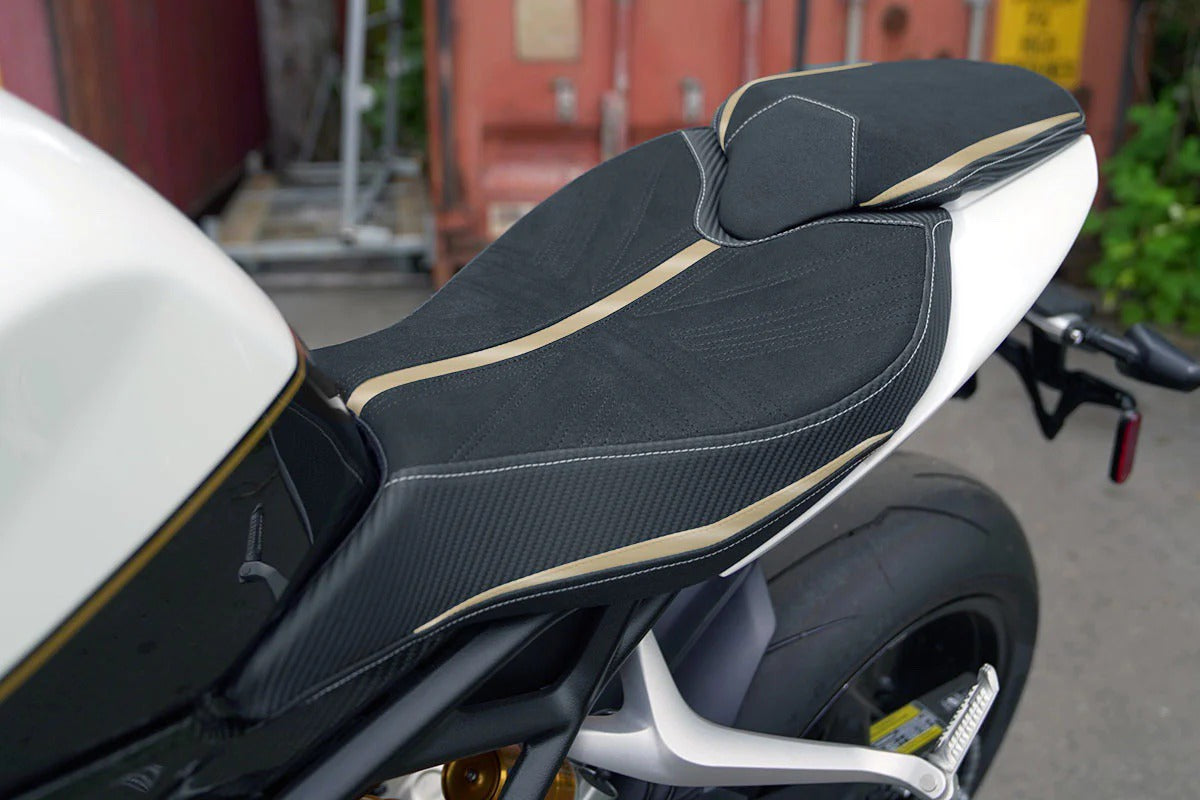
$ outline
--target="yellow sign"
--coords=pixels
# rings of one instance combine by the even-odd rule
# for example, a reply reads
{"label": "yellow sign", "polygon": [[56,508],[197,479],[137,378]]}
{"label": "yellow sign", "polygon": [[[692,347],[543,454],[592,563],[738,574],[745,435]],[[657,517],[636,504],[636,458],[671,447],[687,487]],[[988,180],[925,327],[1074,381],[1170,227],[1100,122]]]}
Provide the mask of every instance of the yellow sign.
{"label": "yellow sign", "polygon": [[1042,74],[1068,89],[1076,89],[1080,82],[1085,26],[1087,15],[1088,0],[999,0],[993,57],[996,62],[1018,65]]}

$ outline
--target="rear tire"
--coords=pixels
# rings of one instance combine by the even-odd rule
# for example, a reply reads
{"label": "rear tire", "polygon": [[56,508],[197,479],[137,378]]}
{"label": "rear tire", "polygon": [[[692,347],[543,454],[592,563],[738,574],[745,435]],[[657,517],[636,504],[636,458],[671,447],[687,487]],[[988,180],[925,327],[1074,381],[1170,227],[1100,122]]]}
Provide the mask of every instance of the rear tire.
{"label": "rear tire", "polygon": [[[987,770],[1010,723],[1029,670],[1036,635],[1038,606],[1036,575],[1027,542],[1014,516],[994,492],[953,466],[922,455],[894,454],[812,523],[833,539],[814,553],[804,549],[821,531],[804,529],[762,559],[777,619],[776,631],[742,706],[736,727],[775,734],[865,743],[865,726],[965,670],[975,671],[986,659],[998,669],[1002,689],[973,754],[960,773],[965,789],[972,793]],[[782,798],[855,798],[879,796],[879,786],[766,788],[761,794]],[[857,733],[843,721],[855,703],[866,709]]]}

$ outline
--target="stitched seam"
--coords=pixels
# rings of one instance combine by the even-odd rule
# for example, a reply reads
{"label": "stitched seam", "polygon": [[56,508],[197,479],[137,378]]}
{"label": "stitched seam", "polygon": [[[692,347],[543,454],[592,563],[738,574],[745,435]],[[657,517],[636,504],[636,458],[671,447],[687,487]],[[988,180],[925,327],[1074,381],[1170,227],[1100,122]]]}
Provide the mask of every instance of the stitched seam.
{"label": "stitched seam", "polygon": [[686,339],[692,350],[702,352],[716,352],[730,349],[734,350],[773,341],[782,337],[804,336],[844,328],[851,322],[861,325],[876,320],[890,320],[911,316],[909,309],[899,308],[883,309],[868,306],[840,315],[836,313],[823,319],[815,317],[784,324],[757,325],[752,322],[744,327],[727,329],[723,334],[707,334]]}
{"label": "stitched seam", "polygon": [[[769,278],[713,292],[703,299],[694,299],[673,304],[669,309],[675,311],[709,305],[718,302],[726,301],[763,291],[795,281],[822,270],[829,269],[829,263],[819,261],[799,262],[782,270],[776,270]],[[688,281],[698,281],[724,262],[717,262],[715,254],[708,258],[708,266],[700,269],[689,269],[683,278]],[[910,221],[905,223],[885,221],[878,218],[862,219],[848,217],[840,221],[885,225],[902,225],[923,230],[923,225]],[[678,290],[664,295],[660,299],[660,306],[691,286],[691,283],[681,283]],[[732,259],[737,251],[728,247],[717,252]]]}
{"label": "stitched seam", "polygon": [[819,101],[804,96],[791,94],[780,98],[757,111],[745,120],[724,143],[726,153],[734,139],[747,125],[762,114],[789,99],[804,101],[838,113],[850,119],[851,123],[850,158],[850,205],[856,205],[856,161],[858,120],[856,116],[843,110]]}
{"label": "stitched seam", "polygon": [[1065,133],[1076,130],[1075,125],[1058,130],[1040,139],[1036,139],[1029,144],[1025,148],[998,159],[982,163],[973,170],[952,183],[947,185],[931,189],[923,194],[893,205],[887,205],[888,209],[896,209],[928,198],[933,195],[951,190],[983,169],[998,165],[1010,159],[1023,154],[1034,148],[1047,143]]}
{"label": "stitched seam", "polygon": [[[689,271],[690,267],[681,273],[637,298],[625,307],[577,330],[571,332],[553,341],[522,354],[497,361],[388,388],[371,398],[368,403],[378,403],[378,408],[383,408],[386,402],[401,402],[401,395],[395,391],[410,386],[433,386],[453,380],[481,380],[490,374],[489,370],[534,358],[548,350],[607,323],[621,311],[640,303]],[[643,260],[653,265],[647,272],[662,264],[657,264],[665,254],[678,252],[685,242],[693,242],[691,234],[679,234],[673,239],[660,246]],[[539,328],[532,329],[515,337],[520,338],[535,333],[595,304],[593,301]],[[469,355],[477,351],[468,351],[443,358],[454,358],[460,355]],[[403,370],[408,367],[401,367],[396,370],[390,370],[370,376],[375,377],[386,372]],[[711,257],[719,250],[704,257]],[[696,264],[703,262],[702,257]]]}
{"label": "stitched seam", "polygon": [[[744,541],[746,531],[716,550],[681,561],[676,561],[566,587],[558,587],[489,604],[460,616],[452,617],[444,623],[380,656],[305,699],[297,702],[311,703],[392,659],[410,647],[443,630],[447,625],[460,624],[484,612],[493,611],[514,603],[597,585],[619,579],[629,578],[670,567],[676,567],[714,556]],[[929,293],[925,318],[920,338],[906,362],[885,384],[860,401],[827,419],[794,431],[749,442],[692,450],[708,450],[770,441],[821,425],[863,404],[881,392],[904,372],[920,351],[927,333],[933,307],[937,265],[937,229],[949,220],[939,220],[929,231],[931,260]],[[645,453],[570,459],[542,464],[518,465],[511,467],[467,473],[460,475],[483,474],[533,466],[548,466],[575,461],[650,455],[655,453]],[[448,474],[431,476],[407,476],[388,481],[381,489],[404,480],[425,477],[457,477]],[[853,464],[848,464],[828,479],[826,484],[835,480],[847,470],[862,462],[857,458]],[[749,531],[756,531],[768,523],[764,521]],[[673,452],[689,452],[688,449]]]}
{"label": "stitched seam", "polygon": [[[685,333],[685,338],[696,339],[733,331],[743,332],[765,328],[773,330],[779,321],[792,319],[822,310],[839,298],[851,298],[882,287],[891,288],[903,282],[903,277],[891,277],[852,287],[815,300],[758,314],[753,317],[728,320],[690,327]],[[791,323],[788,327],[794,327],[812,320],[803,320]]]}
{"label": "stitched seam", "polygon": [[288,408],[298,415],[299,418],[309,423],[330,445],[341,462],[354,476],[360,484],[366,484],[365,479],[356,466],[349,461],[344,454],[341,446],[315,421],[309,418],[306,412],[301,407],[289,405]]}
{"label": "stitched seam", "polygon": [[[658,189],[665,161],[659,161],[653,183],[649,189],[643,193],[641,209],[623,244],[612,259],[611,268],[614,273],[618,271],[629,247],[640,231],[653,196]],[[614,274],[610,273],[607,279],[600,284],[599,292],[604,292],[614,286],[629,282],[623,274]]]}
{"label": "stitched seam", "polygon": [[835,224],[845,222],[860,222],[870,224],[893,225],[904,225],[918,227],[923,227],[919,222],[856,217],[833,217],[811,221],[766,237],[750,240],[739,240],[720,237],[705,231],[700,221],[700,212],[704,205],[707,187],[706,171],[703,162],[685,131],[679,131],[680,136],[684,139],[700,172],[701,182],[701,190],[693,218],[695,231],[707,240],[720,245],[739,247],[758,244],[798,232],[802,230],[827,224]]}
{"label": "stitched seam", "polygon": [[[797,281],[820,270],[825,266],[820,263],[796,262],[782,270],[778,270],[753,282],[713,291],[702,298],[686,298],[681,296],[688,289],[713,272],[721,269],[727,260],[734,258],[737,251],[728,247],[718,251],[724,258],[715,264],[715,259],[711,259],[707,268],[692,275],[689,283],[681,284],[678,290],[669,295],[665,294],[660,299],[660,310],[679,311],[731,300],[750,294]],[[672,303],[669,307],[663,308],[668,302]]]}
{"label": "stitched seam", "polygon": [[540,383],[543,376],[552,365],[556,365],[561,358],[561,353],[555,352],[554,358],[545,357],[535,362],[527,377],[519,382],[516,388],[494,408],[459,445],[452,453],[451,458],[467,460],[467,455],[494,430],[496,425],[507,413],[510,408],[519,405],[529,398],[525,391],[536,378]]}
{"label": "stitched seam", "polygon": [[682,131],[679,132],[691,152],[700,172],[701,186],[699,198],[694,211],[694,225],[697,230],[702,233],[700,223],[700,212],[706,198],[707,184],[706,172],[704,168],[703,163],[691,142],[689,137]]}
{"label": "stitched seam", "polygon": [[[776,515],[753,526],[715,550],[680,561],[674,561],[645,568],[636,571],[592,580],[567,587],[556,587],[490,604],[460,616],[453,617],[441,625],[428,631],[373,660],[312,695],[299,701],[305,704],[310,704],[392,659],[414,645],[442,630],[449,624],[460,624],[482,613],[493,611],[511,604],[569,591],[595,586],[614,581],[634,577],[668,568],[677,567],[716,556],[725,551],[744,542],[748,535],[752,535],[779,517]],[[861,457],[841,468],[820,485],[826,486],[840,479],[846,472],[862,463]]]}
{"label": "stitched seam", "polygon": [[677,299],[710,274],[721,270],[733,256],[735,251],[725,248],[716,251],[693,267],[660,287],[661,293],[657,295],[656,300],[635,311],[634,315],[640,317],[650,316],[668,311],[675,311],[690,305],[676,303]]}
{"label": "stitched seam", "polygon": [[[443,630],[447,625],[460,624],[482,613],[496,610],[511,604],[627,578],[667,568],[680,566],[714,556],[744,541],[746,535],[740,535],[718,549],[683,561],[676,561],[636,571],[594,580],[567,587],[559,587],[490,604],[460,616],[453,617],[441,625],[385,653],[317,692],[288,706],[289,709],[300,703],[309,704],[389,661],[416,644]],[[949,220],[939,220],[929,231],[931,259],[929,297],[922,332],[913,352],[896,374],[869,396],[827,419],[794,431],[750,442],[706,448],[693,448],[692,450],[722,449],[778,439],[828,422],[870,400],[894,381],[906,370],[922,347],[932,313],[936,272],[937,249],[936,230]],[[575,461],[650,455],[655,453],[645,453],[570,459],[542,464],[518,465],[511,467],[466,473],[460,475],[484,474],[532,466],[547,466]],[[457,477],[447,474],[430,476],[407,476],[388,481],[380,490],[403,480],[424,477]],[[830,477],[828,482],[836,480],[845,471],[861,463],[858,459]],[[760,529],[765,522],[750,531]],[[690,452],[688,450],[663,452]]]}
{"label": "stitched seam", "polygon": [[[835,341],[846,336],[869,331],[876,331],[902,319],[911,321],[908,310],[902,309],[881,313],[862,312],[859,316],[853,315],[812,327],[792,325],[782,327],[779,331],[768,336],[762,336],[760,332],[749,332],[730,338],[729,342],[721,342],[697,346],[689,349],[727,360],[731,353],[735,357],[750,357],[806,344],[815,336],[821,335],[821,342]],[[858,322],[854,330],[847,330],[847,322]]]}
{"label": "stitched seam", "polygon": [[383,489],[402,482],[431,479],[446,479],[487,475],[526,469],[557,466],[585,462],[672,455],[730,449],[778,440],[818,427],[840,417],[874,398],[904,373],[922,347],[932,312],[934,287],[936,279],[937,259],[936,229],[948,220],[940,220],[930,229],[931,249],[931,274],[927,306],[922,331],[916,345],[906,361],[895,374],[873,392],[851,405],[827,418],[793,430],[756,439],[725,444],[632,453],[582,456],[545,462],[537,462],[463,472],[408,475],[395,477],[384,483]]}

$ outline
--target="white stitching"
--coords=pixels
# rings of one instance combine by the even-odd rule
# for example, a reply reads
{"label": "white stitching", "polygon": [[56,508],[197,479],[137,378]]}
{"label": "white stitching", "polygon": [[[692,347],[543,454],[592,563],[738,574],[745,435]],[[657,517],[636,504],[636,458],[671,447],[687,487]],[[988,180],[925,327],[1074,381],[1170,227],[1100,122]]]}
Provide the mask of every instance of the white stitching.
{"label": "white stitching", "polygon": [[480,476],[533,468],[548,467],[585,462],[671,455],[729,449],[768,442],[791,436],[827,423],[851,411],[867,402],[884,390],[906,370],[921,347],[926,334],[932,306],[933,287],[936,270],[936,229],[947,220],[940,220],[930,231],[932,242],[932,258],[929,303],[923,329],[917,344],[909,358],[890,379],[865,398],[827,418],[793,430],[757,439],[718,445],[608,455],[582,456],[545,462],[536,462],[463,472],[408,475],[395,477],[386,482],[382,489],[403,482],[417,480],[458,478]]}
{"label": "white stitching", "polygon": [[1048,136],[1033,141],[1023,149],[996,160],[982,163],[973,170],[952,183],[944,186],[933,188],[924,194],[893,205],[886,204],[880,207],[891,209],[896,209],[925,199],[933,195],[951,190],[983,169],[1000,164],[1007,160],[1023,154],[1035,147],[1049,142],[1061,135],[1076,129],[1072,126],[1057,131]]}
{"label": "white stitching", "polygon": [[827,109],[843,115],[851,120],[850,165],[850,206],[856,205],[856,160],[858,120],[856,116],[843,110],[819,101],[800,95],[791,94],[782,97],[757,111],[745,120],[724,143],[724,149],[727,151],[735,137],[752,121],[760,115],[787,100],[791,99],[804,101]]}
{"label": "white stitching", "polygon": [[[513,604],[567,591],[588,587],[645,574],[667,568],[681,566],[718,555],[722,552],[743,542],[746,536],[741,535],[715,550],[697,555],[687,559],[648,567],[632,572],[596,579],[567,587],[556,587],[490,604],[460,616],[452,617],[437,627],[426,632],[369,662],[312,695],[296,701],[309,704],[392,659],[412,646],[441,631],[451,624],[460,624],[476,616]],[[825,483],[835,482],[845,472],[860,463],[860,459],[856,459],[836,471]],[[764,521],[749,530],[755,530],[768,522]]]}
{"label": "white stitching", "polygon": [[[904,372],[921,346],[925,333],[924,328],[917,345],[910,357],[895,375],[871,394],[854,404],[828,418],[794,430],[757,439],[718,445],[632,453],[574,457],[546,462],[535,462],[478,470],[450,473],[436,473],[398,476],[387,481],[382,489],[406,481],[432,479],[442,479],[479,476],[532,468],[547,467],[584,462],[670,455],[728,449],[767,442],[788,437],[824,424],[835,419],[868,401],[882,391]],[[934,238],[932,255],[933,261],[931,273],[936,271],[936,239]],[[938,226],[947,222],[942,219],[931,228],[931,236]],[[933,283],[931,277],[930,296],[932,304]],[[927,309],[925,328],[928,324],[929,314]],[[912,222],[906,224],[921,227],[918,223]]]}
{"label": "white stitching", "polygon": [[706,194],[707,185],[706,174],[703,163],[686,133],[681,130],[680,134],[691,152],[700,172],[701,184],[701,189],[694,213],[694,228],[704,236],[700,223],[700,213]]}
{"label": "white stitching", "polygon": [[[496,610],[510,604],[632,577],[667,568],[680,566],[705,558],[710,558],[744,541],[744,536],[740,535],[720,548],[688,559],[649,567],[636,571],[585,582],[567,587],[558,587],[489,604],[460,616],[451,617],[440,625],[406,642],[362,666],[312,695],[297,701],[309,704],[397,656],[412,646],[453,624],[460,624],[480,614]],[[765,438],[757,441],[762,442],[799,432],[832,420],[871,399],[893,382],[905,371],[922,347],[932,313],[934,290],[936,281],[937,229],[949,220],[939,220],[929,231],[931,258],[929,297],[922,331],[916,346],[903,366],[882,386],[866,398],[830,418],[790,433]],[[551,462],[541,465],[525,465],[465,474],[482,474],[527,466],[543,466],[583,459],[570,459],[563,462]],[[849,463],[828,480],[836,480],[840,474],[859,462]],[[599,458],[626,457],[636,455],[653,455],[648,453],[594,457]],[[434,476],[407,476],[408,478],[425,477],[456,477],[453,475]],[[384,488],[402,479],[394,479],[385,484]],[[757,442],[746,442],[726,446],[739,446]],[[663,452],[689,452],[685,450]]]}
{"label": "white stitching", "polygon": [[679,132],[692,154],[699,171],[702,185],[693,218],[694,228],[698,234],[710,241],[720,245],[739,247],[757,244],[795,233],[802,230],[827,224],[833,224],[845,222],[859,222],[869,224],[921,226],[917,223],[909,221],[853,217],[832,217],[811,221],[765,237],[749,240],[728,239],[715,236],[704,230],[700,222],[700,212],[703,207],[707,189],[706,171],[703,162],[687,134],[687,130]]}

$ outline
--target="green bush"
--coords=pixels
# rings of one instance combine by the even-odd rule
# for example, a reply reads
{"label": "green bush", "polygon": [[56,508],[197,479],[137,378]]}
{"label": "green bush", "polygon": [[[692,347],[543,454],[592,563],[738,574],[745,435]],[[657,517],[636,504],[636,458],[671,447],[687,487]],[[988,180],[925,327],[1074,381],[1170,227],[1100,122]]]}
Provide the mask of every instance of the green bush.
{"label": "green bush", "polygon": [[1142,6],[1142,18],[1151,22],[1150,48],[1151,58],[1134,82],[1155,101],[1129,109],[1130,136],[1104,167],[1109,206],[1091,215],[1086,230],[1098,236],[1102,256],[1089,273],[1095,284],[1103,290],[1105,305],[1131,323],[1147,319],[1166,325],[1179,323],[1192,332],[1200,332],[1200,97],[1200,3],[1196,0],[1155,0]]}
{"label": "green bush", "polygon": [[1156,104],[1134,106],[1128,116],[1137,129],[1103,168],[1112,202],[1108,208],[1091,213],[1085,230],[1099,235],[1102,257],[1090,270],[1091,279],[1104,291],[1105,306],[1118,310],[1125,324],[1150,319],[1163,325],[1181,323],[1189,332],[1200,332],[1200,136],[1184,134],[1184,116],[1176,99],[1191,100],[1182,89],[1166,93]]}
{"label": "green bush", "polygon": [[[402,152],[424,149],[426,132],[424,85],[424,20],[421,0],[402,0],[401,72],[398,90],[397,144]],[[387,36],[386,26],[379,26],[369,31],[364,72],[367,81],[375,91],[376,103],[363,117],[375,143],[382,141],[382,137],[386,84]],[[386,12],[386,4],[381,0],[370,0],[368,7],[370,14]]]}

